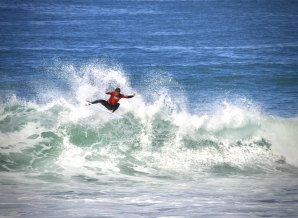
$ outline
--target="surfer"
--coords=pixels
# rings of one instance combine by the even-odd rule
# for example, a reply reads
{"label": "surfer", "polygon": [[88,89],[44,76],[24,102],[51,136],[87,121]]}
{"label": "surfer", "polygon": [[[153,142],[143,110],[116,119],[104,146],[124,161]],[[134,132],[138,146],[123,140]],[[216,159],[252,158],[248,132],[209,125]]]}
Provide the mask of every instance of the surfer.
{"label": "surfer", "polygon": [[106,94],[110,95],[110,98],[106,101],[101,99],[90,102],[88,102],[90,106],[90,104],[95,104],[100,103],[107,108],[107,109],[112,111],[113,112],[117,110],[119,108],[120,104],[117,102],[122,98],[131,98],[135,96],[137,94],[133,93],[132,95],[124,95],[119,92],[121,92],[120,88],[116,88],[115,91],[111,92],[106,92]]}

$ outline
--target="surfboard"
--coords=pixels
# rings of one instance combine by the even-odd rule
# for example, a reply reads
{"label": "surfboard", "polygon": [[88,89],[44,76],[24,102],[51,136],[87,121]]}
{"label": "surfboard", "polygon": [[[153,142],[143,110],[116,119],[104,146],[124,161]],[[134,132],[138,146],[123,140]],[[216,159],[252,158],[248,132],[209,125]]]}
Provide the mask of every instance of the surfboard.
{"label": "surfboard", "polygon": [[120,115],[112,112],[106,109],[103,105],[99,104],[91,104],[89,105],[85,105],[87,106],[97,110],[99,110],[114,118],[122,118],[124,117]]}

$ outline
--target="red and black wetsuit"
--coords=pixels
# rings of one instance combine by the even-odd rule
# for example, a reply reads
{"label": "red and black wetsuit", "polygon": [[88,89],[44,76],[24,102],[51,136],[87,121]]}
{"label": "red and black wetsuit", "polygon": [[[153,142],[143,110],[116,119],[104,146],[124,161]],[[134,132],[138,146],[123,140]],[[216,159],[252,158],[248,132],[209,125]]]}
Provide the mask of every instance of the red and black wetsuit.
{"label": "red and black wetsuit", "polygon": [[121,94],[120,93],[117,97],[116,94],[116,92],[108,92],[105,94],[109,94],[110,96],[110,97],[107,101],[110,105],[114,105],[118,104],[118,101],[122,98],[130,98],[134,96],[129,96]]}
{"label": "red and black wetsuit", "polygon": [[97,100],[89,103],[93,104],[100,103],[105,106],[108,110],[112,110],[113,112],[118,109],[118,107],[121,105],[117,102],[122,98],[131,98],[134,96],[132,95],[126,95],[120,94],[117,96],[116,97],[116,92],[109,92],[105,93],[110,95],[110,97],[107,101],[105,100]]}

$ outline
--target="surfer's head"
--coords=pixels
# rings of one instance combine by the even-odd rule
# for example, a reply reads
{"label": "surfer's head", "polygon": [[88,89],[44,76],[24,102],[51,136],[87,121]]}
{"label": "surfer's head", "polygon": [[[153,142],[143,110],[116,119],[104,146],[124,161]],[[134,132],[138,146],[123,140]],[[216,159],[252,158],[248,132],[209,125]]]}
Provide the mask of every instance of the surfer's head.
{"label": "surfer's head", "polygon": [[116,88],[115,91],[117,94],[120,94],[120,90],[121,92],[120,88]]}

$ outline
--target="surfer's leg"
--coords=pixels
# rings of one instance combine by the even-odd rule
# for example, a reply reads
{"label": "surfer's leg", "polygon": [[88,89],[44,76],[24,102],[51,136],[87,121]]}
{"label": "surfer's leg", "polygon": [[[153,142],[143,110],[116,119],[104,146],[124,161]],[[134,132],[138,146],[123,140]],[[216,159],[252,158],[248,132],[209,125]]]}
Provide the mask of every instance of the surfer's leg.
{"label": "surfer's leg", "polygon": [[107,101],[103,100],[100,100],[99,103],[100,103],[104,106],[109,110],[113,110],[113,105],[110,105]]}
{"label": "surfer's leg", "polygon": [[118,103],[113,106],[113,111],[112,112],[116,111],[119,107],[121,105]]}
{"label": "surfer's leg", "polygon": [[105,100],[96,100],[91,102],[88,101],[88,103],[93,104],[102,103],[100,102]]}

